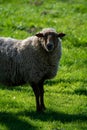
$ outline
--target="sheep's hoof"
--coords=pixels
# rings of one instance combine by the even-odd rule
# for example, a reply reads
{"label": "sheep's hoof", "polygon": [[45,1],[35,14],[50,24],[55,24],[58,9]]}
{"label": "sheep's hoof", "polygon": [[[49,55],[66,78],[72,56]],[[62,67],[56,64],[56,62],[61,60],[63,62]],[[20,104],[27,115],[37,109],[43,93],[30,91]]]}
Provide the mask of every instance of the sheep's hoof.
{"label": "sheep's hoof", "polygon": [[45,106],[39,106],[41,107],[37,108],[37,112],[43,112],[47,109],[46,108]]}
{"label": "sheep's hoof", "polygon": [[46,107],[44,106],[43,105],[42,110],[46,110]]}

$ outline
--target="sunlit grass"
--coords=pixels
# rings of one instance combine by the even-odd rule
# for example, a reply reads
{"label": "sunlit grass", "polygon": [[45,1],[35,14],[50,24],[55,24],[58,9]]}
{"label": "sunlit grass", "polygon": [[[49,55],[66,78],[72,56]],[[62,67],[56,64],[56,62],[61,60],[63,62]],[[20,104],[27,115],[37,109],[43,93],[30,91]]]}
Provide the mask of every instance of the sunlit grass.
{"label": "sunlit grass", "polygon": [[22,39],[32,35],[41,30],[42,28],[51,27],[55,28],[58,32],[62,32],[66,33],[66,37],[63,39],[62,48],[62,57],[60,63],[59,71],[57,75],[54,79],[46,81],[44,86],[45,90],[45,102],[47,109],[44,113],[35,113],[35,98],[32,90],[30,86],[28,85],[13,87],[9,88],[0,84],[0,130],[58,130],[87,130],[87,35],[87,0],[60,0],[56,1],[56,0],[45,1],[41,0],[42,1],[34,0],[35,1],[27,0],[0,0],[0,36],[4,36]]}

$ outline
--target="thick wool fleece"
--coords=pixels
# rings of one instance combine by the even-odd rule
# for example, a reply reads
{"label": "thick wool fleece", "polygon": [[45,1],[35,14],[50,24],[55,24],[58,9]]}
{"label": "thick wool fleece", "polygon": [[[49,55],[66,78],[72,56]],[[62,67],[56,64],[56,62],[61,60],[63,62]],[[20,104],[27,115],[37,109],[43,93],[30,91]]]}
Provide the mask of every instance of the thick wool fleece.
{"label": "thick wool fleece", "polygon": [[52,78],[56,75],[58,68],[59,62],[61,55],[61,42],[59,38],[58,40],[58,44],[56,48],[51,52],[48,52],[43,48],[42,43],[37,36],[33,36],[23,40],[16,40],[16,39],[0,37],[0,82],[1,82],[7,85],[21,85],[25,83],[30,83],[32,82],[37,83],[41,81],[43,79],[48,79]]}

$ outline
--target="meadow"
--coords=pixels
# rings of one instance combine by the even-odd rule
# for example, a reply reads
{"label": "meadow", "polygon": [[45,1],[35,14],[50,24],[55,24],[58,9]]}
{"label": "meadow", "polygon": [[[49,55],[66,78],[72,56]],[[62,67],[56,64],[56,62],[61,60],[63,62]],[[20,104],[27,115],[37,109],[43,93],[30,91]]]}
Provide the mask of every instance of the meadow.
{"label": "meadow", "polygon": [[0,84],[0,130],[87,130],[87,0],[48,0],[50,1],[43,0],[37,1],[39,0],[0,0],[0,37],[2,36],[11,37],[19,39],[23,39],[32,35],[39,31],[43,28],[50,27],[55,28],[58,32],[62,32],[66,33],[66,37],[63,38],[62,45],[62,58],[61,58],[59,70],[57,75],[54,79],[46,81],[44,86],[45,90],[45,102],[47,109],[44,113],[36,113],[35,108],[35,98],[32,90],[30,86],[28,85],[7,88],[9,87]]}

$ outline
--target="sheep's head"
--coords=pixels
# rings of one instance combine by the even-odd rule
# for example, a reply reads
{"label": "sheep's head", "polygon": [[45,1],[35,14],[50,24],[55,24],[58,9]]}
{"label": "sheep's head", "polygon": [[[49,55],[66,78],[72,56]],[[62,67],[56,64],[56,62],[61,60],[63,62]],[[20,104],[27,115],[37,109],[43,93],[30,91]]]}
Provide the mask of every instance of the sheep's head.
{"label": "sheep's head", "polygon": [[47,52],[53,51],[55,47],[56,48],[58,45],[59,39],[65,36],[65,34],[63,33],[58,33],[54,31],[56,30],[52,29],[43,29],[45,30],[41,30],[43,31],[36,34],[36,35],[39,39],[41,42],[41,43]]}

